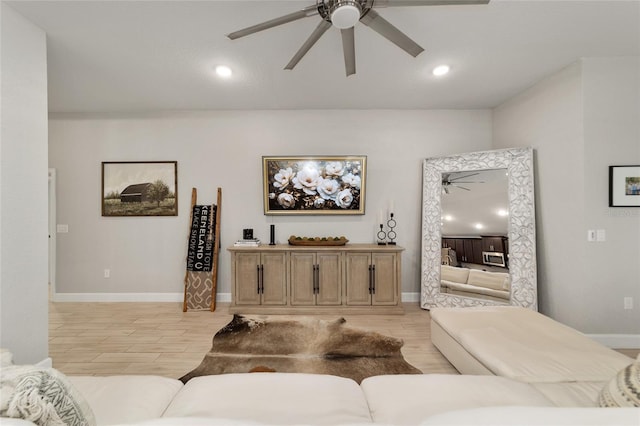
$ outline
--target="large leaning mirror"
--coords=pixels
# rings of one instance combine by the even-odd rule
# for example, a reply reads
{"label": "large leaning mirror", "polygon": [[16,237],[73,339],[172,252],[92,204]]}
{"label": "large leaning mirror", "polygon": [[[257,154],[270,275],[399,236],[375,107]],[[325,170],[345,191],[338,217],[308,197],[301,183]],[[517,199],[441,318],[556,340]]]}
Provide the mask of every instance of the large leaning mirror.
{"label": "large leaning mirror", "polygon": [[532,148],[508,149],[461,154],[452,156],[424,159],[423,172],[422,254],[421,265],[421,306],[426,309],[442,306],[516,305],[537,310],[537,296],[533,156]]}

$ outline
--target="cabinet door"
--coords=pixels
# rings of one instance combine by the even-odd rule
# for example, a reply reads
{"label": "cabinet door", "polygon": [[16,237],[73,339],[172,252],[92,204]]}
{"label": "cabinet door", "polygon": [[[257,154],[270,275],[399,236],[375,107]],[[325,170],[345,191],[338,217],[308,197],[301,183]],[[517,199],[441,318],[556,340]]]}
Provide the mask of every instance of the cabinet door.
{"label": "cabinet door", "polygon": [[398,302],[398,294],[397,287],[399,284],[397,278],[397,273],[399,266],[397,263],[397,255],[394,253],[374,253],[372,256],[372,264],[374,268],[373,280],[373,286],[372,305],[396,305]]}
{"label": "cabinet door", "polygon": [[504,252],[504,246],[501,237],[482,237],[483,245],[483,251],[492,252]]}
{"label": "cabinet door", "polygon": [[316,295],[316,303],[319,305],[340,305],[342,302],[342,259],[340,253],[319,252],[317,255],[317,265],[318,271],[316,275],[318,291]]}
{"label": "cabinet door", "polygon": [[261,257],[262,269],[262,282],[263,290],[262,295],[262,305],[286,305],[287,299],[287,280],[286,253],[263,253]]}
{"label": "cabinet door", "polygon": [[255,252],[241,252],[233,254],[233,265],[235,292],[235,298],[234,303],[238,305],[259,305],[261,299],[259,291],[259,278],[260,254]]}
{"label": "cabinet door", "polygon": [[473,252],[473,258],[472,263],[479,264],[483,265],[483,258],[482,254],[483,250],[482,241],[481,239],[474,239],[472,240]]}
{"label": "cabinet door", "polygon": [[346,290],[346,305],[371,305],[370,282],[371,284],[371,253],[346,253],[346,280],[345,284]]}
{"label": "cabinet door", "polygon": [[315,305],[315,294],[314,292],[316,257],[315,253],[292,252],[290,255],[290,283],[291,305]]}

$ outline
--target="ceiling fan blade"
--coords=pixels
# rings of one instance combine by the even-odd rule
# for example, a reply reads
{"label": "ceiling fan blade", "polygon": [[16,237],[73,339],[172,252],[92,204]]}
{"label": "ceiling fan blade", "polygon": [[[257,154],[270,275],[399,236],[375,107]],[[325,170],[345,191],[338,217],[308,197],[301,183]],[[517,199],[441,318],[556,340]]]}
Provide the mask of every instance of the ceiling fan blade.
{"label": "ceiling fan blade", "polygon": [[342,40],[344,57],[345,63],[345,68],[347,77],[351,75],[356,73],[355,52],[354,27],[345,29],[341,29]]}
{"label": "ceiling fan blade", "polygon": [[309,37],[303,44],[285,67],[286,70],[292,70],[298,63],[302,58],[320,38],[331,26],[331,23],[323,19]]}
{"label": "ceiling fan blade", "polygon": [[281,25],[300,19],[318,14],[317,5],[310,5],[298,11],[251,26],[228,34],[227,37],[232,40]]}
{"label": "ceiling fan blade", "polygon": [[471,174],[465,175],[463,176],[455,177],[449,180],[453,182],[454,181],[465,178],[477,175],[480,173],[473,173]]}
{"label": "ceiling fan blade", "polygon": [[367,14],[360,19],[361,22],[380,34],[414,57],[415,57],[425,50],[424,49],[373,10],[369,10]]}
{"label": "ceiling fan blade", "polygon": [[457,188],[464,189],[462,190],[470,191],[470,189],[465,187],[454,184],[451,184]]}
{"label": "ceiling fan blade", "polygon": [[429,6],[452,5],[477,5],[488,4],[491,0],[376,0],[373,7],[377,8],[384,7],[420,6]]}

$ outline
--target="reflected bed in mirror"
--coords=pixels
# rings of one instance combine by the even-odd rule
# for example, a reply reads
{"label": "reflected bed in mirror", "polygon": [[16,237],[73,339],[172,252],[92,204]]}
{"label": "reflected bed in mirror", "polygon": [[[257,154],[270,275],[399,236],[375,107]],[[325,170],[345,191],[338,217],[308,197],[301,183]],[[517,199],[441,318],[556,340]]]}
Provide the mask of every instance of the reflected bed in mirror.
{"label": "reflected bed in mirror", "polygon": [[471,153],[426,159],[423,168],[423,197],[421,295],[421,306],[426,309],[438,306],[514,305],[537,309],[537,293],[535,247],[535,225],[532,148],[509,149]]}

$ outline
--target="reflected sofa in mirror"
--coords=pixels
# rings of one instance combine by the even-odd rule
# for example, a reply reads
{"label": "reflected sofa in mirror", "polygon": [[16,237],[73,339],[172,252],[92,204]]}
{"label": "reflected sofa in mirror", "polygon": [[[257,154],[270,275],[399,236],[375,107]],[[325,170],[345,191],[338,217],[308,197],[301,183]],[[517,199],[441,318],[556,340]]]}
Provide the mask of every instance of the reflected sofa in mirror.
{"label": "reflected sofa in mirror", "polygon": [[[532,148],[515,148],[424,159],[423,171],[422,255],[421,262],[421,306],[426,309],[443,306],[517,305],[537,310],[537,296],[533,156]],[[490,223],[488,218],[483,219],[486,228],[475,236],[446,225],[446,209],[452,208],[451,198],[444,198],[457,190],[475,194],[467,199],[466,212],[476,212],[480,224],[481,205],[486,205],[480,200],[494,196],[480,196],[480,184],[471,182],[484,182],[495,174],[505,173],[507,178],[506,235],[498,228],[500,221]],[[467,292],[471,287],[451,285],[447,282],[462,283],[467,285],[482,282],[488,290]],[[454,237],[475,237],[479,241],[460,241]],[[468,247],[473,244],[479,244],[475,250]],[[458,253],[462,250],[464,258],[460,260]],[[460,194],[460,203],[466,198]],[[467,189],[455,188],[454,184]],[[452,291],[451,286],[459,288]]]}
{"label": "reflected sofa in mirror", "polygon": [[453,172],[442,172],[441,225],[442,240],[441,277],[441,293],[484,299],[508,305],[510,298],[510,277],[508,271],[508,205],[508,174],[506,168],[495,169]]}

